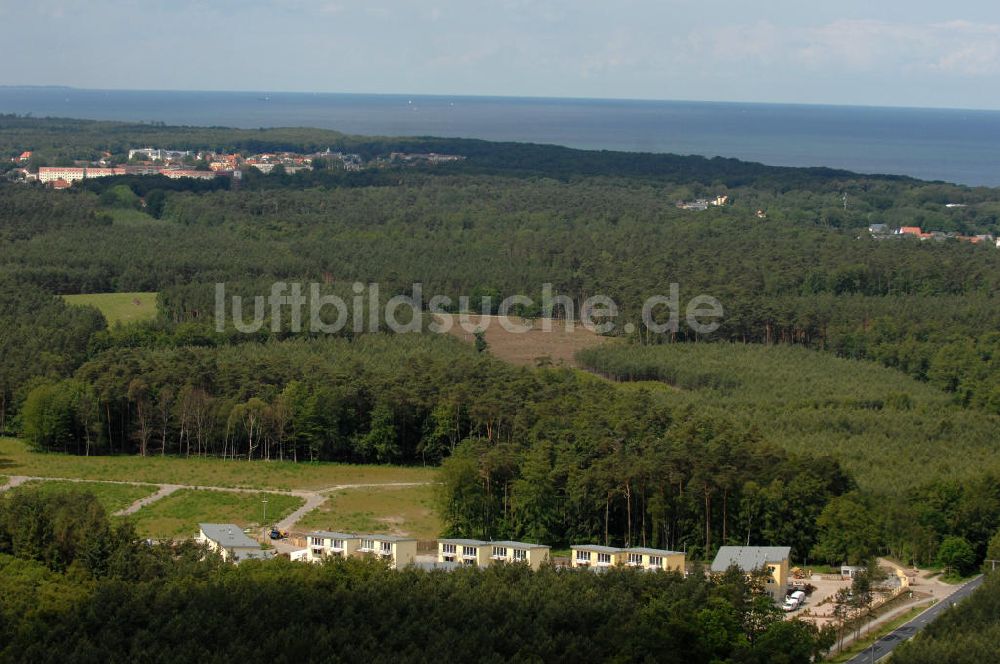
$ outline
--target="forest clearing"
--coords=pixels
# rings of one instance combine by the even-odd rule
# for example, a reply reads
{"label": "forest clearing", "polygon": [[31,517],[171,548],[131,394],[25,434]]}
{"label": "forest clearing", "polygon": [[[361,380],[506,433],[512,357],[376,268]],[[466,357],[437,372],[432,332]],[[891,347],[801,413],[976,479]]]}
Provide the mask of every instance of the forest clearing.
{"label": "forest clearing", "polygon": [[104,316],[110,326],[119,323],[128,323],[152,320],[156,317],[156,308],[157,292],[124,292],[122,293],[92,293],[63,296],[66,302],[73,305],[88,306],[96,307]]}
{"label": "forest clearing", "polygon": [[540,318],[528,320],[514,316],[509,317],[515,330],[524,327],[530,328],[527,332],[509,331],[501,325],[499,316],[468,315],[468,323],[474,332],[469,332],[460,324],[458,314],[435,314],[438,319],[450,318],[453,324],[448,333],[469,343],[475,342],[475,328],[482,328],[489,352],[498,358],[519,366],[579,366],[574,355],[579,351],[611,342],[612,338],[599,335],[577,323],[569,330],[564,320],[550,320],[551,330],[543,330],[543,322]]}

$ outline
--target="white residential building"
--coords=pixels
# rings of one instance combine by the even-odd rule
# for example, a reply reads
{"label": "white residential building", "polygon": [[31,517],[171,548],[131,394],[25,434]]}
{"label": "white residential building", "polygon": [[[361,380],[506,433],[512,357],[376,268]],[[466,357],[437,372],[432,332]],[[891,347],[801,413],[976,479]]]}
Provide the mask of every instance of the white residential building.
{"label": "white residential building", "polygon": [[209,549],[219,553],[223,560],[238,563],[248,559],[268,559],[274,556],[274,551],[263,550],[260,544],[250,538],[236,524],[221,524],[201,523],[199,527],[199,534],[196,541],[206,543]]}

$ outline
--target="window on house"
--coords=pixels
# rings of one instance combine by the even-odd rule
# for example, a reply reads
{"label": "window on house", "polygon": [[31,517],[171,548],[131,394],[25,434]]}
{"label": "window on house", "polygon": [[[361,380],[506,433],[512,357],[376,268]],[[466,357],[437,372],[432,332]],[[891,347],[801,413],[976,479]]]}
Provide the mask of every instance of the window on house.
{"label": "window on house", "polygon": [[472,546],[463,546],[463,557],[476,557],[476,548]]}
{"label": "window on house", "polygon": [[523,549],[514,549],[513,554],[513,559],[516,561],[522,561],[526,560],[527,556],[527,551]]}
{"label": "window on house", "polygon": [[333,548],[338,549],[343,549],[344,547],[344,540],[335,539],[334,541],[333,539]]}
{"label": "window on house", "polygon": [[368,539],[363,539],[361,542],[361,549],[369,551],[374,550],[375,546],[374,544],[374,540]]}
{"label": "window on house", "polygon": [[443,544],[442,549],[443,553],[448,554],[452,554],[456,553],[456,545],[452,544]]}
{"label": "window on house", "polygon": [[591,559],[591,553],[588,551],[584,551],[578,550],[575,557],[577,561],[584,562],[589,562]]}
{"label": "window on house", "polygon": [[650,556],[649,563],[650,567],[663,567],[663,558],[660,556]]}
{"label": "window on house", "polygon": [[317,548],[312,549],[312,551],[313,555],[318,557],[323,555],[323,549]]}
{"label": "window on house", "polygon": [[320,546],[320,547],[324,546],[324,538],[314,537],[310,539],[313,546]]}
{"label": "window on house", "polygon": [[496,557],[507,558],[507,547],[493,547],[493,556]]}
{"label": "window on house", "polygon": [[381,552],[386,555],[391,554],[392,550],[392,543],[388,542],[381,542],[380,545]]}
{"label": "window on house", "polygon": [[611,555],[607,553],[598,553],[598,557],[597,560],[598,564],[611,564]]}
{"label": "window on house", "polygon": [[642,554],[636,553],[628,553],[628,563],[634,566],[638,566],[642,564]]}

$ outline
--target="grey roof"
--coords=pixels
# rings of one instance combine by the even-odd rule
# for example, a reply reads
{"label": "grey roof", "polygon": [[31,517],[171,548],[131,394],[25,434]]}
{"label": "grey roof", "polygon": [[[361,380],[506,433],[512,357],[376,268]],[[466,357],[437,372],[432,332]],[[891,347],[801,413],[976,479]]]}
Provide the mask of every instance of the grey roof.
{"label": "grey roof", "polygon": [[413,538],[388,534],[358,534],[354,537],[362,539],[370,539],[379,541],[394,542],[400,542],[417,541]]}
{"label": "grey roof", "polygon": [[438,543],[453,544],[463,546],[483,546],[488,544],[488,542],[474,539],[448,538],[444,539],[437,539]]}
{"label": "grey roof", "polygon": [[633,548],[629,548],[624,551],[627,553],[636,553],[653,556],[682,555],[682,552],[642,547],[635,547]]}
{"label": "grey roof", "polygon": [[594,544],[580,544],[578,545],[572,545],[570,549],[590,551],[601,553],[617,554],[624,551],[624,549],[617,547],[612,547]]}
{"label": "grey roof", "polygon": [[488,543],[493,546],[499,546],[512,548],[529,549],[550,549],[550,546],[542,544],[513,541],[493,541]]}
{"label": "grey roof", "polygon": [[335,539],[358,539],[360,536],[356,534],[319,530],[308,533],[307,537],[317,537]]}
{"label": "grey roof", "polygon": [[725,572],[730,566],[735,565],[740,569],[747,572],[763,568],[766,564],[786,560],[790,557],[790,547],[754,547],[722,546],[710,567],[713,572]]}
{"label": "grey roof", "polygon": [[240,527],[234,524],[219,524],[203,523],[198,525],[206,537],[215,542],[226,549],[235,547],[244,548],[260,548],[260,544],[247,536]]}

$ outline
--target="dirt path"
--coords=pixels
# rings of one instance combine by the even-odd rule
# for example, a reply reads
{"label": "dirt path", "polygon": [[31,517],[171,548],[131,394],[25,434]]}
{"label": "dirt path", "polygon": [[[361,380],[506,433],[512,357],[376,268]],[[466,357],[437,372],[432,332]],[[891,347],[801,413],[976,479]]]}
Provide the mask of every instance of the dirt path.
{"label": "dirt path", "polygon": [[115,513],[116,516],[123,516],[133,514],[137,512],[144,507],[163,498],[164,498],[182,488],[180,485],[165,484],[159,486],[158,492],[136,501],[128,507]]}
{"label": "dirt path", "polygon": [[278,530],[285,531],[291,530],[299,520],[312,510],[318,508],[326,502],[327,496],[317,493],[311,492],[303,496],[305,500],[302,506],[297,509],[280,521],[274,525]]}
{"label": "dirt path", "polygon": [[14,488],[19,485],[24,483],[30,479],[30,478],[22,476],[9,476],[6,484],[0,487],[0,493]]}

